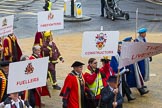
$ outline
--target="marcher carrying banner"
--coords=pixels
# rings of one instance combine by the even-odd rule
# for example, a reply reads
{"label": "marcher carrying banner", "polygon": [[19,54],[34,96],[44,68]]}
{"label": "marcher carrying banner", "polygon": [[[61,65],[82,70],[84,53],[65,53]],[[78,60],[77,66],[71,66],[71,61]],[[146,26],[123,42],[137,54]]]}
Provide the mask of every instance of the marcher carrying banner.
{"label": "marcher carrying banner", "polygon": [[1,17],[0,20],[0,37],[8,35],[12,33],[13,33],[13,25],[14,19],[14,15],[9,15],[11,16]]}
{"label": "marcher carrying banner", "polygon": [[125,66],[127,66],[134,63],[139,61],[145,58],[146,58],[162,53],[162,43],[149,43],[137,42],[139,43],[135,42],[123,42],[122,46],[121,55],[121,56],[119,60],[119,69],[120,69]]}
{"label": "marcher carrying banner", "polygon": [[82,51],[82,56],[85,57],[96,57],[109,56],[113,56],[117,54],[117,49],[119,36],[119,32],[117,31],[86,31],[88,32],[84,32],[83,36]]}
{"label": "marcher carrying banner", "polygon": [[[9,72],[8,79],[7,94],[8,94],[12,93],[26,90],[38,87],[41,87],[46,85],[47,72],[48,66],[48,62],[49,58],[48,57],[44,57],[44,58],[35,59],[33,60],[29,60],[18,62],[10,63],[9,68]],[[18,76],[16,78],[12,78],[16,76],[14,75]]]}

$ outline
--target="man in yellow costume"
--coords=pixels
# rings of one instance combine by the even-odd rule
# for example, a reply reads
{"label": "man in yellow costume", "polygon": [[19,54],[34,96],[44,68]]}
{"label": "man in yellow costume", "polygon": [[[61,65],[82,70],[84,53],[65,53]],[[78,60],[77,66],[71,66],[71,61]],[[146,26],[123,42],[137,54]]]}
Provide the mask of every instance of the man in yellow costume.
{"label": "man in yellow costume", "polygon": [[49,78],[52,84],[53,88],[54,89],[59,90],[62,88],[58,86],[56,78],[56,72],[55,68],[57,63],[58,63],[58,58],[63,64],[64,60],[59,51],[59,50],[54,42],[53,43],[52,32],[50,31],[44,31],[46,32],[38,33],[37,32],[35,39],[35,43],[34,43],[35,45],[38,44],[41,46],[41,51],[42,57],[47,57],[49,56],[48,74],[48,78]]}

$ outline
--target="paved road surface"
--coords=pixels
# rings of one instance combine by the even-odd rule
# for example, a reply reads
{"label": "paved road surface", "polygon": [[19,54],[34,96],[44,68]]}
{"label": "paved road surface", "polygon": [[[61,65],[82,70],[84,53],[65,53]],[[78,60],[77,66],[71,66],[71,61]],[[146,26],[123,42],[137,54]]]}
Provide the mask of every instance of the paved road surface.
{"label": "paved road surface", "polygon": [[[135,12],[138,7],[139,11],[139,14],[138,27],[147,27],[149,32],[161,32],[162,28],[162,6],[153,4],[145,1],[143,0],[121,0],[119,3],[120,8],[123,10],[128,11],[130,15],[130,19],[129,21],[125,21],[125,20],[121,18],[116,20],[114,22],[109,19],[100,17],[100,1],[98,0],[78,0],[82,2],[83,12],[84,15],[92,17],[92,20],[87,22],[81,22],[77,23],[65,22],[65,29],[63,30],[59,30],[55,31],[55,34],[63,34],[77,32],[83,32],[89,30],[100,30],[100,26],[104,26],[104,30],[112,30],[127,31],[131,31],[131,32],[135,31]],[[18,0],[20,1],[15,2],[12,0],[0,4],[0,16],[3,16],[13,14],[15,15],[15,20],[14,27],[15,33],[19,38],[28,37],[34,36],[34,35],[37,30],[37,21],[36,17],[38,11],[43,11],[44,0],[33,0],[35,1],[30,3],[24,4],[28,1],[22,0]],[[58,0],[57,2],[53,4],[53,9],[58,9],[63,8],[63,0]]]}

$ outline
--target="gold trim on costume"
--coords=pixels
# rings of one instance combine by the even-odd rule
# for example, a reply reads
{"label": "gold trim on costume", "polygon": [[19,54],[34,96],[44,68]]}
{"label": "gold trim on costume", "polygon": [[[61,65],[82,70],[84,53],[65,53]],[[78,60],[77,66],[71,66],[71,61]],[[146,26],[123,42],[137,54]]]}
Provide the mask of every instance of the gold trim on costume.
{"label": "gold trim on costume", "polygon": [[1,88],[0,101],[1,101],[4,95],[6,87],[7,81],[6,79],[5,81],[6,77],[2,71],[1,69],[0,71],[0,76],[2,79],[2,86],[1,84],[2,88]]}
{"label": "gold trim on costume", "polygon": [[79,108],[81,108],[81,92],[80,83],[77,75],[76,77],[78,85],[78,98],[79,104]]}
{"label": "gold trim on costume", "polygon": [[43,41],[40,37],[40,46],[44,45],[43,44]]}
{"label": "gold trim on costume", "polygon": [[53,81],[50,71],[48,71],[49,78],[52,85],[56,85]]}
{"label": "gold trim on costume", "polygon": [[80,79],[77,75],[76,77],[78,85],[78,94],[79,104],[79,108],[81,108],[81,91],[80,84],[79,80],[80,80],[84,81],[80,83],[84,83],[82,84],[85,85],[85,81],[82,75],[81,74],[82,79]]}
{"label": "gold trim on costume", "polygon": [[[8,57],[10,53],[11,54],[12,54],[12,50],[11,39],[8,37],[5,38],[9,41],[8,42],[9,47],[6,47],[5,50],[7,48],[8,50]],[[12,61],[12,55],[10,55],[9,60],[10,61]]]}

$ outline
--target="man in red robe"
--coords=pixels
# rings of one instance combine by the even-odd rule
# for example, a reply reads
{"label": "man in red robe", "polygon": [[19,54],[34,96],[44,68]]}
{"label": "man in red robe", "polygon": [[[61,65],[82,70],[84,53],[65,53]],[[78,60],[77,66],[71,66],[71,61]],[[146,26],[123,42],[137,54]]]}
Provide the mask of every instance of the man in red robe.
{"label": "man in red robe", "polygon": [[17,41],[17,40],[16,36],[12,33],[13,34],[9,34],[4,40],[3,44],[4,50],[3,54],[4,56],[4,60],[6,60],[12,62],[20,61],[20,57],[22,56],[22,52]]}
{"label": "man in red robe", "polygon": [[63,108],[85,108],[84,98],[85,84],[82,74],[83,64],[84,66],[84,64],[78,61],[75,61],[72,65],[73,69],[71,73],[69,73],[65,80],[64,85],[61,91],[60,95],[62,98],[63,104]]}

